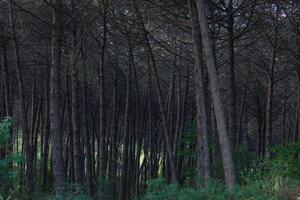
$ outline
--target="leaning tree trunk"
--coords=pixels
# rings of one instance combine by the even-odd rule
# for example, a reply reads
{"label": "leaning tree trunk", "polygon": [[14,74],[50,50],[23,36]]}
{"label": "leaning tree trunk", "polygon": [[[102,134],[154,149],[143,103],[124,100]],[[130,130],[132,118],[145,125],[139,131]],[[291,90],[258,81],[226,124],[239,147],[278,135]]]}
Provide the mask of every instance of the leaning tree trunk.
{"label": "leaning tree trunk", "polygon": [[162,91],[160,82],[159,73],[157,67],[156,60],[150,44],[148,33],[147,31],[142,17],[136,2],[137,1],[133,0],[133,2],[138,19],[141,27],[143,31],[144,36],[147,50],[150,55],[150,59],[152,63],[152,67],[154,72],[154,77],[157,91],[159,108],[162,121],[163,130],[166,144],[166,150],[168,158],[170,162],[170,167],[172,179],[172,182],[177,183],[178,179],[177,174],[175,159],[175,156],[173,150],[171,141],[169,135],[169,128],[167,124],[167,118],[164,107]]}
{"label": "leaning tree trunk", "polygon": [[230,148],[227,129],[226,124],[224,107],[223,104],[220,89],[219,89],[217,73],[215,60],[213,50],[213,44],[211,39],[209,35],[208,24],[205,11],[205,6],[203,0],[197,0],[197,4],[202,40],[205,57],[208,70],[208,74],[211,92],[215,114],[216,115],[217,127],[218,132],[223,164],[224,169],[225,179],[227,186],[231,191],[236,181],[234,165]]}
{"label": "leaning tree trunk", "polygon": [[[192,25],[193,36],[195,41],[195,73],[196,91],[197,113],[197,130],[198,134],[197,135],[198,139],[197,144],[197,169],[199,177],[204,175],[205,183],[207,187],[210,177],[210,162],[208,142],[208,125],[206,105],[206,97],[207,95],[205,91],[204,76],[204,68],[201,36],[199,23],[197,11],[193,1],[189,0]],[[204,173],[203,175],[202,170]]]}
{"label": "leaning tree trunk", "polygon": [[61,41],[62,37],[61,14],[62,0],[54,0],[53,17],[53,21],[52,44],[52,59],[51,72],[50,83],[51,87],[50,96],[50,133],[52,137],[52,148],[54,181],[55,189],[55,193],[59,196],[63,196],[65,191],[65,185],[66,179],[65,174],[63,154],[63,146],[61,124],[61,117],[60,102],[61,104],[60,91],[61,86],[60,83],[60,71],[62,67],[61,60]]}

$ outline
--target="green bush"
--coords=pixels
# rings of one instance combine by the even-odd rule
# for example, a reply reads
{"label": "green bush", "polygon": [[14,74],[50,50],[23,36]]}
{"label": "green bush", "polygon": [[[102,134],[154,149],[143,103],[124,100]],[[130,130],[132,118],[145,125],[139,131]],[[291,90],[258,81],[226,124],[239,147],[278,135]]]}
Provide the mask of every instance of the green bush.
{"label": "green bush", "polygon": [[[91,200],[91,198],[83,194],[78,194],[70,192],[69,192],[65,194],[63,198],[65,200]],[[63,197],[55,196],[56,195],[51,196],[35,195],[35,198],[33,199],[46,200],[61,200],[62,198]]]}
{"label": "green bush", "polygon": [[11,145],[9,143],[11,136],[10,132],[11,134],[12,119],[8,117],[7,117],[0,122],[0,151],[5,152],[5,156],[0,157],[0,199],[5,199],[9,196],[10,196],[17,191],[19,187],[17,183],[18,171],[15,166],[14,164],[19,163],[17,162],[22,162],[22,156],[13,154],[13,153],[8,151],[7,146]]}
{"label": "green bush", "polygon": [[[162,179],[158,179],[149,181],[147,191],[142,200],[295,200],[300,197],[300,162],[299,158],[300,148],[300,144],[292,144],[285,147],[277,147],[273,149],[273,157],[270,159],[259,159],[255,160],[253,155],[242,148],[238,151],[234,153],[239,179],[239,184],[230,193],[226,188],[223,182],[216,180],[212,180],[207,188],[196,189],[189,187],[186,183],[182,186],[173,185],[169,185]],[[249,162],[250,159],[252,163]]]}
{"label": "green bush", "polygon": [[227,191],[225,186],[221,182],[215,181],[209,184],[208,188],[198,189],[191,188],[179,187],[175,185],[168,185],[164,180],[158,179],[160,180],[154,180],[150,181],[148,189],[145,195],[141,200],[278,200],[277,196],[274,190],[268,190],[271,188],[264,187],[258,182],[253,183],[245,186],[238,186],[234,188],[232,192]]}

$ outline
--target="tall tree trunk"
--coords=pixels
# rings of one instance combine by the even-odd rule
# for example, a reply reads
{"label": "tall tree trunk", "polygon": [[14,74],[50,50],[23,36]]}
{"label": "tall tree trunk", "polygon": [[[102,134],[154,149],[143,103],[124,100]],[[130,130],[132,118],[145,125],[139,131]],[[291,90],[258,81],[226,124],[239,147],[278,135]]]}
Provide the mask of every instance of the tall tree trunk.
{"label": "tall tree trunk", "polygon": [[83,103],[84,107],[83,118],[84,131],[86,136],[85,143],[86,164],[87,179],[88,185],[88,191],[90,196],[94,196],[94,181],[92,171],[92,164],[91,145],[91,140],[88,119],[88,87],[86,77],[86,72],[84,72],[84,88]]}
{"label": "tall tree trunk", "polygon": [[123,149],[124,149],[123,153],[122,162],[121,176],[120,187],[119,200],[125,200],[127,199],[126,190],[130,190],[127,186],[128,182],[128,171],[129,143],[129,118],[130,114],[131,92],[131,86],[132,66],[134,61],[133,58],[133,51],[131,43],[131,38],[130,34],[128,39],[129,47],[129,62],[127,72],[126,96],[125,112],[124,123]]}
{"label": "tall tree trunk", "polygon": [[297,129],[296,127],[294,138],[293,138],[295,142],[299,142],[298,141],[300,137],[300,66],[299,64],[298,75],[298,82],[297,97],[297,111],[295,112],[298,112],[296,120],[296,125]]}
{"label": "tall tree trunk", "polygon": [[105,117],[106,116],[105,111],[105,101],[104,103],[105,97],[104,75],[105,61],[106,44],[107,36],[107,18],[108,0],[98,0],[100,12],[100,16],[102,17],[103,29],[102,33],[103,32],[100,57],[99,70],[99,89],[100,93],[99,102],[99,114],[100,118],[99,125],[100,126],[99,133],[100,138],[99,139],[99,165],[98,167],[100,180],[106,176],[106,133],[105,126],[106,122]]}
{"label": "tall tree trunk", "polygon": [[233,0],[229,0],[227,9],[228,13],[227,22],[227,30],[226,41],[227,45],[225,49],[224,56],[225,54],[225,64],[227,72],[228,80],[228,125],[229,123],[228,129],[229,135],[231,138],[232,143],[234,147],[236,146],[237,142],[237,134],[236,129],[237,125],[236,120],[236,105],[235,84],[235,77],[234,56],[234,15],[233,4]]}
{"label": "tall tree trunk", "polygon": [[205,90],[204,77],[204,67],[202,51],[203,51],[201,37],[200,27],[198,19],[199,18],[196,7],[195,2],[189,0],[192,25],[193,36],[195,41],[194,52],[195,52],[194,56],[195,62],[195,72],[196,92],[197,114],[197,162],[198,162],[197,166],[198,176],[203,176],[207,187],[209,182],[210,176],[210,160],[208,142],[208,125],[206,105],[207,105],[206,100],[207,95]]}
{"label": "tall tree trunk", "polygon": [[266,157],[270,157],[271,151],[271,147],[273,138],[272,127],[272,116],[273,98],[273,82],[271,77],[269,77],[268,85],[267,90],[267,98],[266,115],[266,126],[265,139],[266,143],[265,154]]}
{"label": "tall tree trunk", "polygon": [[26,108],[25,95],[23,77],[23,67],[21,63],[19,52],[19,45],[16,33],[14,17],[13,8],[13,4],[11,0],[9,2],[10,27],[11,26],[13,33],[13,44],[16,70],[17,74],[20,103],[21,123],[21,127],[23,134],[24,145],[25,151],[25,157],[26,161],[25,166],[26,172],[25,170],[26,178],[26,183],[28,195],[31,196],[34,191],[34,186],[33,167],[33,163],[32,150],[30,144],[30,134],[28,126],[27,110]]}
{"label": "tall tree trunk", "polygon": [[282,146],[285,145],[286,137],[286,107],[287,101],[288,100],[284,99],[282,110],[282,124],[281,139],[281,144]]}
{"label": "tall tree trunk", "polygon": [[203,0],[197,0],[197,4],[199,21],[201,32],[204,53],[208,70],[208,75],[210,84],[210,88],[212,97],[215,114],[216,116],[217,126],[221,151],[224,170],[226,184],[231,191],[236,181],[234,165],[230,148],[227,129],[226,126],[225,113],[223,104],[221,94],[218,83],[218,79],[217,75],[216,66],[213,50],[213,44],[211,39],[209,35],[208,24],[205,11],[205,6]]}
{"label": "tall tree trunk", "polygon": [[45,98],[45,119],[44,133],[43,148],[42,166],[42,176],[41,174],[42,182],[42,187],[44,191],[46,190],[47,182],[48,163],[49,149],[50,129],[50,71],[48,66],[47,65],[46,71]]}
{"label": "tall tree trunk", "polygon": [[[243,119],[245,108],[247,92],[247,83],[245,83],[241,105],[239,116],[239,124],[237,132],[237,144],[236,142],[237,148],[238,148],[240,144],[244,143],[243,142],[243,136],[242,132]],[[245,138],[246,140],[248,139],[246,138]],[[247,120],[246,123],[247,125]]]}
{"label": "tall tree trunk", "polygon": [[274,39],[273,48],[273,52],[270,70],[268,74],[267,98],[266,115],[265,124],[266,122],[265,142],[266,140],[265,155],[268,159],[271,155],[271,149],[273,140],[273,136],[272,125],[273,125],[272,120],[273,102],[274,84],[274,76],[276,64],[277,57],[278,31],[278,19],[280,12],[278,6],[279,6],[277,2],[276,3],[276,19],[274,31],[275,36]]}
{"label": "tall tree trunk", "polygon": [[164,136],[165,138],[167,155],[170,162],[170,171],[171,169],[172,182],[177,183],[178,179],[177,174],[175,159],[175,155],[173,151],[172,144],[172,143],[169,136],[169,129],[167,121],[167,119],[164,107],[162,92],[159,76],[159,72],[158,71],[155,57],[153,52],[151,46],[146,28],[142,17],[136,2],[133,0],[133,2],[137,16],[144,34],[146,45],[148,52],[150,55],[150,59],[152,63],[152,67],[154,72],[154,75],[156,86],[158,98],[160,113],[162,121]]}
{"label": "tall tree trunk", "polygon": [[1,43],[3,55],[2,59],[3,61],[2,66],[3,64],[4,72],[3,78],[4,86],[4,91],[5,115],[8,116],[12,116],[12,104],[10,92],[10,84],[9,69],[8,64],[7,49],[7,45],[4,37],[1,37]]}
{"label": "tall tree trunk", "polygon": [[117,75],[115,70],[114,74],[113,83],[112,106],[112,110],[111,135],[110,152],[109,171],[109,178],[113,181],[112,196],[112,197],[116,199],[116,188],[117,168],[117,159],[118,161],[117,154],[117,148],[118,132],[118,128],[117,99]]}
{"label": "tall tree trunk", "polygon": [[[75,188],[77,192],[81,192],[82,188],[83,180],[82,167],[81,148],[80,129],[79,106],[79,90],[78,69],[78,65],[76,61],[78,56],[78,52],[79,47],[77,43],[77,30],[75,19],[72,25],[71,46],[72,47],[71,52],[71,65],[72,75],[71,73],[72,81],[72,128],[73,142],[72,146],[74,154],[74,166],[75,184]],[[75,13],[77,12],[74,0],[71,1],[72,12]]]}
{"label": "tall tree trunk", "polygon": [[60,88],[61,90],[60,79],[60,72],[62,67],[61,58],[62,26],[61,24],[62,0],[55,0],[54,3],[53,13],[52,48],[52,58],[51,73],[50,82],[51,86],[50,97],[50,133],[52,137],[52,154],[53,160],[55,193],[59,196],[63,196],[65,191],[65,185],[66,179],[65,174],[63,154],[63,146],[61,124],[61,112],[60,107],[61,99],[61,95]]}

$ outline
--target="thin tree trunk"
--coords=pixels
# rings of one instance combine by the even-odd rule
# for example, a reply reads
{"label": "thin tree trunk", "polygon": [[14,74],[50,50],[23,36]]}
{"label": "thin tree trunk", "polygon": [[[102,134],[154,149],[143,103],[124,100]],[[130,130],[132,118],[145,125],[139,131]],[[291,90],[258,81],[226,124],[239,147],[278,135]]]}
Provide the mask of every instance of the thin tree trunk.
{"label": "thin tree trunk", "polygon": [[[78,65],[76,61],[78,59],[76,59],[78,55],[78,46],[76,36],[77,38],[77,31],[76,22],[74,21],[72,27],[71,44],[72,48],[71,51],[71,65],[72,75],[71,73],[72,81],[72,128],[73,142],[72,146],[74,154],[74,166],[75,184],[75,188],[77,192],[81,192],[82,188],[83,181],[82,166],[81,150],[80,129],[79,106],[79,90],[78,69]],[[73,13],[76,13],[75,4],[74,0],[72,0],[71,5]]]}
{"label": "thin tree trunk", "polygon": [[266,141],[265,154],[268,159],[271,155],[271,150],[273,139],[272,124],[273,126],[272,119],[273,103],[274,83],[274,76],[276,64],[277,57],[278,31],[278,20],[280,12],[279,6],[277,0],[276,2],[276,20],[274,30],[274,35],[275,33],[274,40],[273,49],[273,53],[270,72],[268,74],[267,98],[266,115],[266,121],[265,119],[266,126],[265,139]]}
{"label": "thin tree trunk", "polygon": [[107,163],[106,158],[106,133],[105,126],[106,122],[105,118],[106,114],[105,109],[105,101],[104,103],[105,97],[104,75],[105,61],[106,44],[107,36],[107,18],[108,0],[98,0],[100,12],[100,16],[102,17],[103,23],[102,21],[103,25],[101,32],[103,32],[100,57],[99,70],[99,89],[100,93],[99,102],[99,114],[100,118],[99,125],[100,126],[99,133],[100,138],[99,139],[99,160],[98,167],[100,180],[106,176],[106,167]]}
{"label": "thin tree trunk", "polygon": [[282,114],[282,124],[281,139],[281,144],[282,146],[285,145],[286,137],[286,103],[287,105],[286,98],[283,103]]}
{"label": "thin tree trunk", "polygon": [[45,109],[44,128],[43,132],[44,134],[43,144],[43,148],[42,166],[42,172],[41,176],[42,182],[42,187],[44,191],[46,190],[47,182],[48,163],[49,151],[50,130],[50,70],[48,66],[46,66],[46,76],[45,81],[46,79],[45,90]]}
{"label": "thin tree trunk", "polygon": [[162,120],[164,134],[165,138],[167,155],[170,162],[170,167],[172,179],[172,182],[177,183],[178,180],[177,175],[176,165],[175,161],[175,157],[172,146],[172,143],[169,136],[169,128],[167,124],[167,119],[164,107],[163,100],[162,91],[160,82],[159,78],[159,74],[154,54],[152,50],[151,45],[149,39],[147,30],[146,30],[144,22],[136,2],[133,0],[134,6],[142,29],[143,30],[146,44],[146,46],[150,55],[150,58],[152,63],[152,67],[154,71],[154,75],[156,86],[158,98],[158,102],[160,111],[160,113]]}
{"label": "thin tree trunk", "polygon": [[224,56],[225,54],[225,63],[227,71],[228,81],[229,85],[228,86],[228,125],[229,123],[228,129],[229,135],[231,138],[232,143],[234,147],[235,147],[238,141],[237,142],[236,121],[236,105],[235,84],[235,80],[234,47],[234,32],[233,34],[234,28],[234,15],[233,4],[233,0],[229,0],[228,2],[228,6],[227,8],[228,12],[226,40],[227,45],[225,49]]}
{"label": "thin tree trunk", "polygon": [[26,172],[25,170],[26,178],[26,183],[28,195],[31,196],[34,192],[34,184],[33,169],[33,165],[32,150],[30,144],[30,134],[28,126],[27,109],[26,111],[25,95],[23,77],[23,67],[21,64],[19,52],[19,45],[16,33],[15,26],[13,8],[13,4],[11,0],[9,2],[10,27],[11,26],[13,30],[13,44],[15,60],[16,69],[17,73],[18,85],[20,101],[21,124],[23,135],[24,144],[26,161],[25,166]]}
{"label": "thin tree trunk", "polygon": [[128,182],[128,171],[129,143],[129,126],[130,106],[129,108],[131,101],[131,86],[132,66],[134,61],[133,58],[133,48],[132,50],[130,35],[129,34],[128,39],[129,47],[129,62],[127,72],[126,96],[125,112],[124,123],[124,129],[123,146],[124,152],[123,150],[122,165],[121,176],[120,187],[119,200],[125,200],[127,199],[126,190],[130,190],[127,186]]}
{"label": "thin tree trunk", "polygon": [[53,17],[53,21],[52,44],[52,58],[51,73],[50,82],[51,86],[50,97],[50,133],[52,137],[52,152],[54,173],[54,177],[55,193],[59,196],[63,196],[65,191],[65,185],[66,179],[65,174],[63,154],[63,146],[61,124],[61,115],[60,104],[61,100],[60,87],[60,71],[62,67],[61,60],[61,41],[62,35],[61,14],[62,0],[54,0]]}
{"label": "thin tree trunk", "polygon": [[[242,126],[243,124],[243,117],[245,109],[246,100],[247,90],[247,82],[244,87],[243,95],[242,100],[240,112],[239,117],[239,124],[237,134],[237,138],[236,147],[239,147],[243,142]],[[245,139],[247,139],[246,137]],[[246,122],[247,124],[247,121]]]}

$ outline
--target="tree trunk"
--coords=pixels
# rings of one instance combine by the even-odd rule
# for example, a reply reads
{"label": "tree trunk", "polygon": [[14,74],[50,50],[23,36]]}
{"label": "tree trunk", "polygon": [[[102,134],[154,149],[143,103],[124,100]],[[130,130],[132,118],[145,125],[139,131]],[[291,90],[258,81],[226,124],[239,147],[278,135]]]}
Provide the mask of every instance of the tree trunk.
{"label": "tree trunk", "polygon": [[[126,95],[125,113],[124,122],[124,130],[123,143],[123,147],[124,151],[123,152],[122,163],[121,176],[120,187],[119,200],[125,200],[127,199],[126,190],[129,190],[128,185],[128,173],[129,143],[129,118],[130,114],[131,92],[131,86],[132,66],[134,61],[133,58],[133,50],[131,44],[131,40],[132,39],[128,38],[129,48],[129,62],[127,70],[127,74]],[[131,37],[130,35],[127,37]]]}
{"label": "tree trunk", "polygon": [[144,21],[138,8],[137,3],[133,0],[134,5],[137,16],[144,34],[146,45],[148,52],[150,55],[150,59],[152,63],[152,67],[154,71],[154,75],[156,86],[158,98],[158,102],[160,111],[160,115],[161,115],[164,134],[165,138],[167,155],[170,162],[170,167],[172,179],[172,182],[177,183],[178,180],[176,171],[175,157],[172,146],[172,143],[169,136],[169,128],[167,124],[167,119],[164,107],[162,92],[159,76],[159,74],[154,54],[152,50],[150,42],[148,37],[148,33],[145,27]]}
{"label": "tree trunk", "polygon": [[221,151],[226,183],[229,189],[231,190],[236,182],[234,165],[231,153],[227,130],[226,126],[225,113],[220,91],[218,83],[218,79],[217,75],[216,66],[213,50],[213,46],[212,41],[209,35],[208,24],[205,11],[204,0],[197,0],[197,4],[202,40],[206,62],[208,70],[208,74],[210,85],[211,92],[215,114],[216,116],[217,126]]}
{"label": "tree trunk", "polygon": [[53,21],[52,44],[52,57],[51,74],[50,81],[51,85],[50,100],[50,133],[52,137],[52,152],[53,160],[55,193],[59,196],[63,196],[65,191],[65,185],[66,179],[65,174],[63,154],[63,146],[61,124],[61,113],[60,104],[61,100],[60,87],[61,89],[60,80],[60,72],[62,67],[61,60],[61,41],[62,35],[61,14],[62,0],[54,0],[53,17]]}
{"label": "tree trunk", "polygon": [[235,77],[234,56],[234,32],[233,34],[234,28],[234,19],[233,0],[229,0],[227,9],[228,11],[227,27],[226,40],[227,46],[226,46],[224,54],[225,58],[225,66],[227,71],[228,81],[228,124],[229,124],[228,128],[229,136],[231,137],[231,141],[234,147],[237,145],[237,134],[236,129],[237,125],[236,120],[236,105],[235,84]]}
{"label": "tree trunk", "polygon": [[[71,73],[72,81],[72,126],[73,142],[72,146],[74,154],[74,166],[75,184],[75,188],[77,192],[81,192],[82,188],[83,180],[82,167],[81,148],[80,129],[79,106],[79,90],[78,69],[78,65],[76,61],[77,59],[76,59],[78,55],[78,50],[79,48],[77,42],[77,29],[75,20],[72,25],[71,46],[72,47],[71,52],[71,58],[70,56],[71,61],[71,65],[72,75]],[[72,0],[71,3],[71,8],[73,13],[76,13],[77,11],[75,8],[75,4],[74,0]]]}
{"label": "tree trunk", "polygon": [[92,171],[92,164],[91,145],[91,140],[89,127],[88,118],[88,88],[86,76],[86,69],[84,69],[84,84],[83,82],[84,87],[83,104],[84,108],[83,115],[84,135],[86,135],[85,144],[86,164],[87,179],[88,185],[88,189],[89,195],[93,197],[95,192],[94,189],[94,181]]}
{"label": "tree trunk", "polygon": [[99,133],[100,133],[99,144],[99,175],[100,179],[104,178],[106,175],[106,164],[107,166],[106,157],[106,133],[105,126],[106,122],[105,117],[106,116],[105,111],[105,101],[104,103],[105,97],[104,75],[105,55],[106,48],[107,32],[107,17],[108,1],[106,0],[102,1],[103,3],[101,4],[100,0],[98,0],[99,4],[100,14],[102,18],[103,22],[103,29],[101,32],[103,31],[103,38],[101,46],[100,60],[99,69],[99,89],[100,93],[99,102],[99,114],[100,118],[99,125],[100,126]]}
{"label": "tree trunk", "polygon": [[281,145],[283,146],[285,145],[286,137],[286,107],[287,101],[288,100],[284,99],[282,111],[282,124],[281,139]]}
{"label": "tree trunk", "polygon": [[271,147],[273,138],[272,129],[272,116],[273,98],[273,83],[270,77],[269,77],[267,93],[267,98],[266,115],[266,126],[265,139],[266,143],[265,154],[267,157],[270,157],[271,151]]}
{"label": "tree trunk", "polygon": [[28,126],[27,110],[26,108],[25,95],[23,77],[23,66],[22,68],[19,52],[19,45],[16,33],[15,26],[13,9],[13,5],[12,1],[9,1],[9,3],[10,27],[11,25],[13,32],[13,45],[14,51],[15,61],[18,83],[20,102],[21,123],[21,127],[23,134],[24,145],[25,151],[25,160],[26,158],[25,166],[26,172],[25,170],[26,178],[26,183],[28,195],[31,196],[34,192],[34,186],[33,167],[33,163],[32,150],[30,144],[30,134]]}
{"label": "tree trunk", "polygon": [[196,96],[197,110],[197,167],[198,175],[199,177],[203,176],[205,181],[205,185],[208,186],[209,181],[210,177],[210,165],[208,141],[208,125],[206,105],[207,105],[206,100],[207,95],[205,90],[204,77],[204,64],[203,62],[201,34],[200,29],[196,7],[193,1],[189,0],[192,25],[193,36],[195,41],[194,51],[195,67]]}

